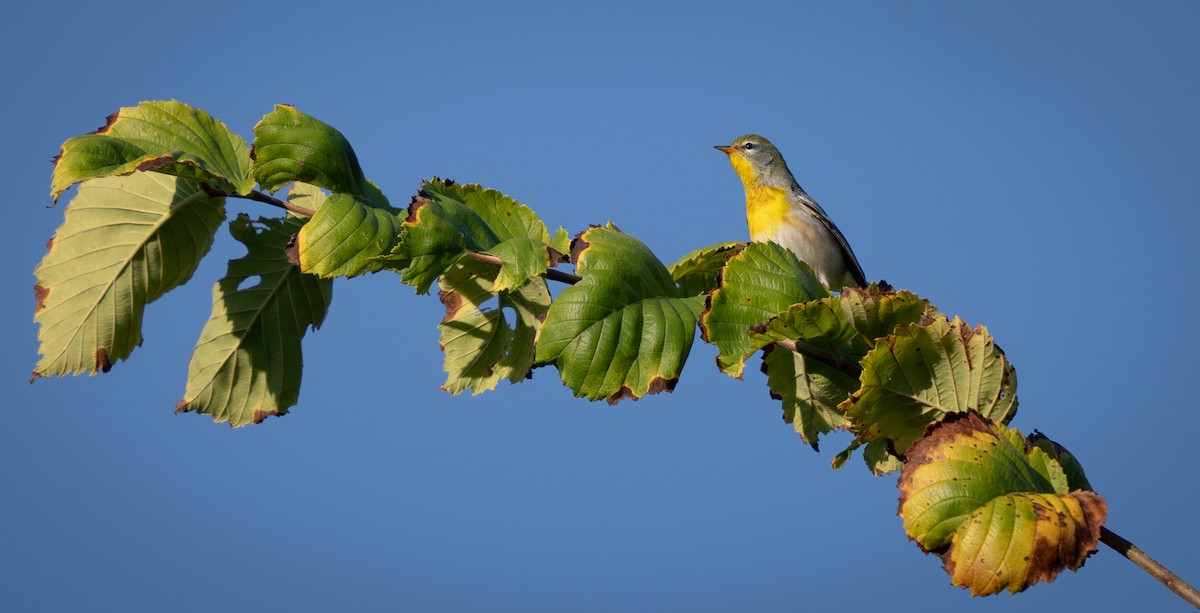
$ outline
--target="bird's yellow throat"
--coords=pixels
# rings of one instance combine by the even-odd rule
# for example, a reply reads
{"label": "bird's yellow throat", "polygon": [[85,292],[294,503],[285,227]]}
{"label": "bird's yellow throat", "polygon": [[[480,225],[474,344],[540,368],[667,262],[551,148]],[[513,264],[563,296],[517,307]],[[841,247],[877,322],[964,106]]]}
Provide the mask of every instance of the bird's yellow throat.
{"label": "bird's yellow throat", "polygon": [[789,208],[785,190],[762,185],[751,164],[740,155],[731,155],[730,160],[735,171],[743,183],[745,189],[747,216],[751,239],[758,240],[773,236],[780,225],[785,223]]}

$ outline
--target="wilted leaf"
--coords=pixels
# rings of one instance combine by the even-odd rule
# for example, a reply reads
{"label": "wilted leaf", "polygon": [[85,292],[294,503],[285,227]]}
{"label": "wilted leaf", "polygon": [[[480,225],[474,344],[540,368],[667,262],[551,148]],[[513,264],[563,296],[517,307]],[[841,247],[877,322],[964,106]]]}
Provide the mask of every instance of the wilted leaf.
{"label": "wilted leaf", "polygon": [[173,288],[188,281],[211,246],[216,230],[224,220],[224,199],[210,197],[193,181],[156,173],[136,173],[130,175],[97,179],[84,183],[66,209],[65,220],[49,244],[49,251],[35,270],[37,306],[33,317],[39,325],[40,358],[33,376],[105,372],[118,360],[125,359],[142,340],[141,329],[144,306]]}
{"label": "wilted leaf", "polygon": [[233,426],[257,423],[269,416],[283,414],[298,401],[302,370],[301,340],[308,328],[317,329],[325,317],[332,293],[332,281],[301,273],[299,268],[287,262],[283,248],[303,223],[296,218],[251,220],[243,215],[229,224],[232,235],[247,247],[248,255],[229,262],[227,275],[214,285],[212,313],[202,332],[189,366],[187,389],[175,411],[194,411],[212,416],[217,423],[227,421]]}
{"label": "wilted leaf", "polygon": [[718,283],[718,274],[731,256],[735,255],[745,247],[745,243],[735,242],[725,242],[697,249],[684,255],[667,267],[685,295],[689,296],[707,293],[716,288]]}
{"label": "wilted leaf", "polygon": [[1012,593],[1020,592],[1040,581],[1052,582],[1063,569],[1077,570],[1096,549],[1101,526],[1106,518],[1107,507],[1102,498],[1092,492],[1077,491],[1070,494],[1022,493],[1002,495],[988,502],[961,524],[954,538],[954,544],[945,556],[945,566],[953,585],[970,589],[974,596],[993,595],[1005,589]]}
{"label": "wilted leaf", "polygon": [[923,435],[926,427],[950,414],[974,410],[991,419],[1005,423],[1016,413],[1016,372],[983,326],[972,328],[956,317],[952,322],[941,316],[925,325],[902,325],[895,328],[893,335],[881,339],[862,361],[861,388],[841,405],[856,435],[864,441],[888,439],[897,453],[904,454],[908,446]]}
{"label": "wilted leaf", "polygon": [[1055,461],[1037,448],[1027,444],[1020,434],[971,412],[952,415],[930,429],[929,434],[911,446],[898,483],[901,492],[899,512],[907,534],[924,550],[940,552],[955,585],[970,587],[975,595],[993,594],[1004,588],[1016,593],[1040,580],[1050,581],[1064,568],[1076,570],[1094,549],[1107,513],[1103,499],[1090,492],[1063,493],[1060,480],[1046,475],[1062,472]]}
{"label": "wilted leaf", "polygon": [[907,534],[925,550],[935,550],[949,543],[954,532],[966,517],[997,496],[1015,492],[1055,493],[1054,487],[1047,478],[1030,465],[1025,449],[1014,447],[1003,434],[1007,429],[993,429],[990,422],[971,412],[950,416],[933,428],[929,434],[912,447],[898,484],[901,491],[900,514],[904,521]]}
{"label": "wilted leaf", "polygon": [[672,390],[693,342],[696,318],[702,306],[702,297],[684,297],[667,270],[645,245],[611,225],[585,230],[576,241],[576,270],[583,281],[564,290],[551,306],[538,342],[537,363],[555,363],[565,384],[577,395],[594,400],[605,398],[614,403],[624,397],[640,398],[647,394]]}
{"label": "wilted leaf", "polygon": [[251,176],[249,151],[243,139],[204,111],[176,101],[155,101],[124,108],[109,117],[106,125],[94,133],[68,139],[55,161],[51,194],[55,199],[72,184],[91,179],[148,170],[197,180],[237,194],[249,194],[255,183]]}
{"label": "wilted leaf", "polygon": [[800,262],[792,252],[774,243],[750,243],[745,249],[730,258],[721,272],[719,286],[710,295],[707,307],[699,321],[704,339],[718,347],[717,362],[722,371],[732,376],[740,377],[744,369],[746,357],[755,343],[749,332],[751,327],[765,322],[793,304],[828,296],[828,291],[818,282],[807,264]]}

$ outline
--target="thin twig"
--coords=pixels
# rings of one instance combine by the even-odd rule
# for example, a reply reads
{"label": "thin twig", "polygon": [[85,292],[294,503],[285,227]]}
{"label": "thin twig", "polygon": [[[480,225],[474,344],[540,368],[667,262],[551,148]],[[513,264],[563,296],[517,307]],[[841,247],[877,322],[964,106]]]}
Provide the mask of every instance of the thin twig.
{"label": "thin twig", "polygon": [[1116,551],[1160,582],[1187,602],[1200,610],[1200,591],[1181,579],[1127,540],[1105,527],[1101,527],[1101,534],[1100,541]]}
{"label": "thin twig", "polygon": [[213,186],[207,184],[203,184],[203,188],[206,193],[213,197],[235,197],[248,199],[267,204],[284,209],[297,215],[311,218],[315,213],[315,211],[295,204],[289,201],[281,200],[273,197],[265,193],[255,190],[246,195],[231,193]]}
{"label": "thin twig", "polygon": [[776,345],[811,358],[829,366],[856,380],[860,377],[862,370],[858,364],[839,362],[835,356],[821,349],[802,340],[788,339],[776,341]]}
{"label": "thin twig", "polygon": [[[575,284],[583,279],[579,276],[552,268],[548,268],[545,274],[546,278],[552,280],[568,284]],[[470,252],[469,257],[478,261],[491,264],[498,266],[502,265],[502,260],[498,257],[492,255],[476,252]]]}
{"label": "thin twig", "polygon": [[548,268],[546,272],[546,277],[551,280],[558,281],[567,284],[575,284],[582,280],[582,277],[552,268]]}
{"label": "thin twig", "polygon": [[295,204],[289,201],[277,199],[265,193],[257,191],[251,191],[249,195],[249,199],[279,207],[287,210],[295,214],[311,218],[315,215],[315,211]]}

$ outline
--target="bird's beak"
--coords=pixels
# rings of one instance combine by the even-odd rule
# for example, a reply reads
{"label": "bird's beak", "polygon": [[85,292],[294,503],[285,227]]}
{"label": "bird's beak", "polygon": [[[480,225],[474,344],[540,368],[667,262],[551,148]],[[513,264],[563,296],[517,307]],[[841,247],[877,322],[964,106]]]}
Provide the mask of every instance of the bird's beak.
{"label": "bird's beak", "polygon": [[714,146],[714,148],[723,152],[727,154],[731,154],[734,150],[732,147],[728,146]]}

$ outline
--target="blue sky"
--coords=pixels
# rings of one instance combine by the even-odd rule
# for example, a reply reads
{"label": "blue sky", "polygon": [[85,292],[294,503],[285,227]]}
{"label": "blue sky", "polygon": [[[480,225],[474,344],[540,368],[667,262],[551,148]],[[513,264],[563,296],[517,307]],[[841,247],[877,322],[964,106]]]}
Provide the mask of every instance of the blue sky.
{"label": "blue sky", "polygon": [[[930,611],[1189,610],[1186,605],[1106,547],[1077,572],[1018,595],[972,599],[905,538],[896,510],[895,479],[870,477],[858,460],[836,474],[827,465],[846,437],[832,436],[817,455],[785,426],[755,366],[741,382],[717,373],[712,347],[698,343],[675,393],[610,407],[573,398],[548,368],[527,382],[473,398],[440,393],[439,304],[382,274],[338,283],[327,323],[305,341],[305,381],[292,414],[239,430],[170,411],[183,394],[188,356],[207,317],[211,284],[241,251],[224,230],[192,282],[150,306],[141,348],[106,375],[26,382],[37,356],[31,273],[64,210],[49,207],[49,159],[65,139],[97,128],[118,107],[170,97],[204,108],[244,137],[274,103],[290,103],[344,131],[371,179],[400,204],[432,175],[495,187],[533,207],[547,223],[573,232],[609,220],[643,240],[666,262],[700,245],[747,238],[739,183],[716,146],[749,131],[769,136],[850,240],[868,276],[919,292],[945,311],[988,326],[1019,371],[1019,430],[1039,429],[1073,449],[1110,507],[1109,526],[1194,583],[1200,582],[1194,522],[1200,501],[1192,459],[1200,417],[1191,388],[1200,333],[1190,319],[1199,292],[1186,273],[1199,260],[1196,176],[1200,163],[1200,5],[1188,2],[1122,3],[602,3],[219,3],[102,7],[93,3],[20,3],[0,10],[7,146],[0,148],[15,230],[0,246],[5,261],[0,426],[0,608],[16,611],[119,610],[509,610],[532,611],[926,610]],[[248,202],[230,210],[273,214]]]}

